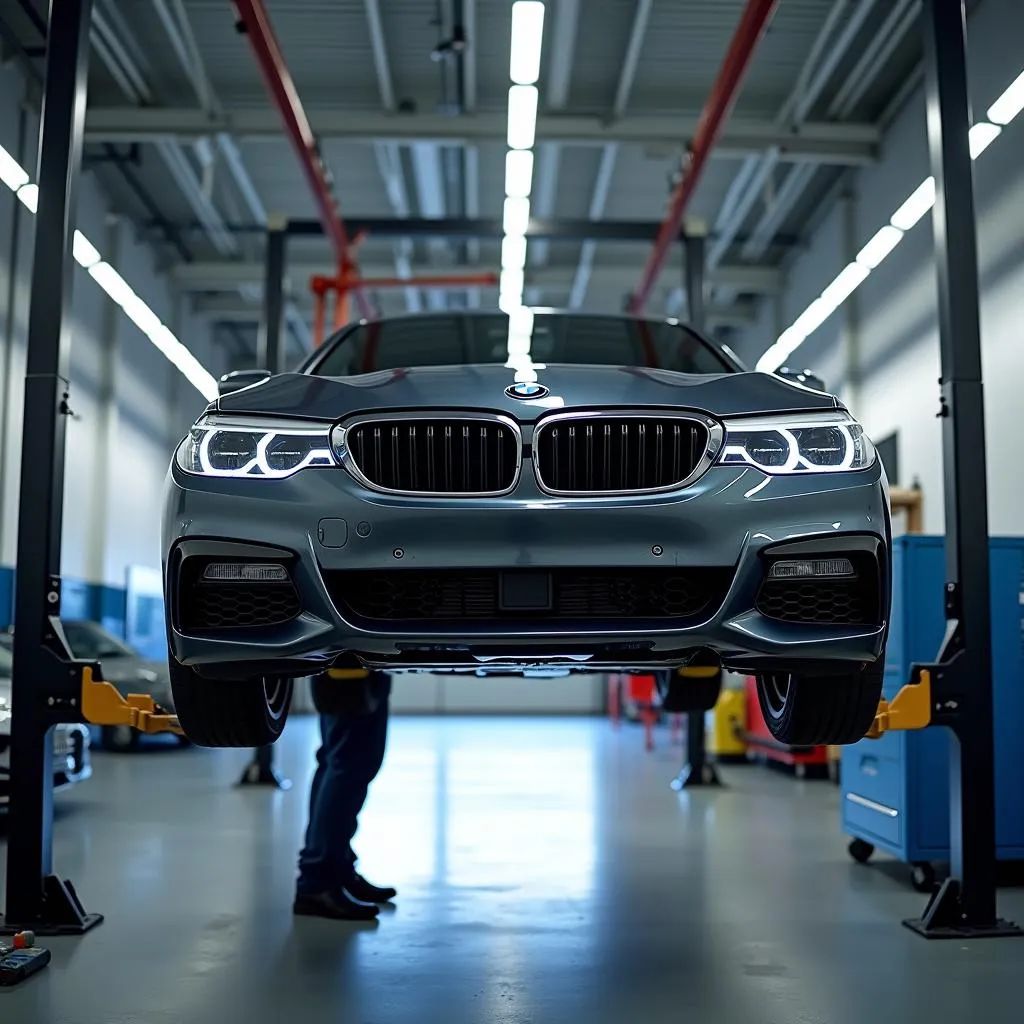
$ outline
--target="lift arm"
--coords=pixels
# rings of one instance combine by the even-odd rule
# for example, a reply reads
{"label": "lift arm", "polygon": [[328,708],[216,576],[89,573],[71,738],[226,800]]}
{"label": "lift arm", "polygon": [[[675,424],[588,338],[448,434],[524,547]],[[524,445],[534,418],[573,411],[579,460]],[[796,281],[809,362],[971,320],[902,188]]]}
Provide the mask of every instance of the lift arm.
{"label": "lift arm", "polygon": [[874,721],[865,738],[878,739],[886,732],[896,730],[912,730],[923,729],[932,723],[932,680],[930,668],[915,666],[915,679],[910,683],[903,686],[891,702],[884,699],[880,700]]}
{"label": "lift arm", "polygon": [[82,666],[81,710],[83,718],[89,723],[106,726],[128,726],[146,734],[170,732],[180,735],[184,734],[176,716],[165,711],[156,704],[150,695],[130,694],[125,697],[109,682],[94,677],[92,666]]}

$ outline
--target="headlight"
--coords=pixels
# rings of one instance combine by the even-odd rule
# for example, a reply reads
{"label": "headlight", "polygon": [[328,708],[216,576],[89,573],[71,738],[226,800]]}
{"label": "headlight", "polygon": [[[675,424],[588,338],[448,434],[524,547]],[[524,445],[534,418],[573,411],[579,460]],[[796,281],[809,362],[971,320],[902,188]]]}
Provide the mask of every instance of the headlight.
{"label": "headlight", "polygon": [[724,465],[746,465],[755,467],[768,474],[788,474],[856,471],[870,467],[876,459],[875,450],[860,424],[845,412],[820,414],[741,418],[725,421],[726,436],[718,462]]}
{"label": "headlight", "polygon": [[180,468],[189,473],[221,477],[283,478],[309,466],[336,466],[329,444],[329,427],[303,427],[287,421],[229,419],[210,415],[196,424],[178,448],[176,459]]}

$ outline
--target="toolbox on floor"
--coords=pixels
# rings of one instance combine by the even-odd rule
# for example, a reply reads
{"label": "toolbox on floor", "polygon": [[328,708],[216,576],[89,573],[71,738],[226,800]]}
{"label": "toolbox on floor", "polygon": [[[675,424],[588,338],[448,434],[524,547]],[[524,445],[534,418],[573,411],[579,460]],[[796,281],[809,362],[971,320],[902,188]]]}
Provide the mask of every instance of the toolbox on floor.
{"label": "toolbox on floor", "polygon": [[[855,839],[849,850],[856,859],[865,860],[876,846],[915,866],[949,859],[949,764],[952,735],[944,728],[930,728],[916,731],[891,731],[876,740],[866,739],[843,749],[841,771],[842,815],[844,831]],[[1004,860],[1024,860],[1024,607],[1024,538],[991,538],[990,545],[997,834],[998,857]],[[928,662],[937,655],[945,628],[944,605],[945,570],[943,537],[908,534],[893,541],[893,604],[886,660],[884,695],[890,700],[909,679],[911,662]]]}

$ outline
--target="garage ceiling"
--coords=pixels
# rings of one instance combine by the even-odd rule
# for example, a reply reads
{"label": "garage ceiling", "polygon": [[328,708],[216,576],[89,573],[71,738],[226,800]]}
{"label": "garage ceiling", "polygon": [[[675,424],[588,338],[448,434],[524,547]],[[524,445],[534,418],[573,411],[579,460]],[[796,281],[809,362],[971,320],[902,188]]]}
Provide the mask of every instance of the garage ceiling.
{"label": "garage ceiling", "polygon": [[[166,263],[215,323],[243,348],[258,315],[263,226],[268,215],[314,218],[314,206],[229,0],[96,0],[86,150],[112,197],[157,243]],[[343,212],[351,217],[501,217],[511,2],[494,0],[265,0],[273,25],[331,172]],[[742,271],[779,268],[847,167],[870,161],[882,129],[918,78],[920,0],[782,0],[690,210],[710,231],[709,253],[719,272],[711,306],[719,332],[750,319],[773,278]],[[657,221],[663,215],[672,179],[745,3],[737,0],[547,0],[533,210],[537,217]],[[635,243],[602,242],[587,253],[580,242],[530,242],[526,301],[546,305],[618,310],[637,281],[647,248]],[[367,238],[359,254],[364,274],[394,276],[396,268],[497,270],[498,242]],[[301,342],[312,308],[303,274],[331,271],[331,248],[323,239],[304,239],[291,245],[291,326]],[[0,0],[4,44],[37,52],[46,9],[43,0]],[[495,304],[496,290],[421,293],[408,289],[379,293],[378,307],[392,313],[414,306]],[[654,312],[686,313],[678,258],[666,268],[649,308]],[[459,24],[468,43],[461,57],[449,52]]]}

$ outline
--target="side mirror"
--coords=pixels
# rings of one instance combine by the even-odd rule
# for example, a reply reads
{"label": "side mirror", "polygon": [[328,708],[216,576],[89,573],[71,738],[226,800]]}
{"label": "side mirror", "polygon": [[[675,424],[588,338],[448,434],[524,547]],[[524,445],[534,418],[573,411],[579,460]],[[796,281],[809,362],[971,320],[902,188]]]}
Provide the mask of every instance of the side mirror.
{"label": "side mirror", "polygon": [[218,380],[218,392],[221,397],[247,387],[263,382],[271,376],[269,371],[262,369],[251,369],[234,371],[224,375]]}
{"label": "side mirror", "polygon": [[823,380],[808,369],[801,370],[797,370],[787,367],[781,367],[776,371],[778,375],[788,380],[802,385],[811,389],[827,393],[828,390]]}

